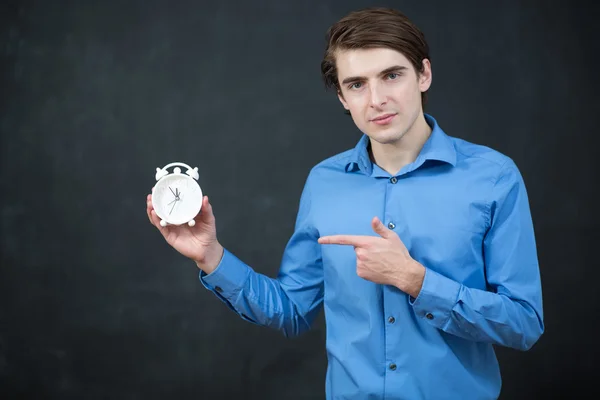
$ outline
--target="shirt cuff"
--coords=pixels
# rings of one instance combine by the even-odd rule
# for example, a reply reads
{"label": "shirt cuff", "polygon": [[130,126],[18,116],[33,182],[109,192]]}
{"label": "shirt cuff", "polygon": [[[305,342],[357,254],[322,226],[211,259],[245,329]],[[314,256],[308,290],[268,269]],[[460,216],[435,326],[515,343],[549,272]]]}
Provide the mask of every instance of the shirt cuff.
{"label": "shirt cuff", "polygon": [[411,296],[407,297],[409,302],[418,317],[426,318],[429,322],[440,329],[444,329],[450,317],[450,314],[457,300],[461,288],[461,284],[438,273],[426,267],[425,274],[421,290],[416,299]]}
{"label": "shirt cuff", "polygon": [[250,270],[248,266],[226,249],[225,249],[221,260],[217,267],[208,275],[204,271],[200,270],[199,279],[205,288],[211,291],[220,298],[230,303],[234,304],[248,277]]}

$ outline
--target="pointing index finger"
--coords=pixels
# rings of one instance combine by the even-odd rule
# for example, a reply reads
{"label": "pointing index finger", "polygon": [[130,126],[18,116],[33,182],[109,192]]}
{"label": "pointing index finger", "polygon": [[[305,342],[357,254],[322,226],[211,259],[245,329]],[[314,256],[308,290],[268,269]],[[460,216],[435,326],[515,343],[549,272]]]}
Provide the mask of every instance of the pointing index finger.
{"label": "pointing index finger", "polygon": [[362,247],[368,243],[368,237],[353,235],[332,235],[328,236],[324,236],[318,239],[318,243],[323,244],[328,244],[351,245],[357,247]]}

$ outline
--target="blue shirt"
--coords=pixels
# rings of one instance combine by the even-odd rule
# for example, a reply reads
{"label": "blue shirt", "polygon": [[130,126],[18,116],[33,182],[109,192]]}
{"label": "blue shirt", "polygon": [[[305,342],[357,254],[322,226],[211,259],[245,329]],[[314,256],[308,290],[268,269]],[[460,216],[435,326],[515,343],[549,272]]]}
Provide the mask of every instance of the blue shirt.
{"label": "blue shirt", "polygon": [[[327,399],[479,399],[496,399],[500,394],[501,378],[493,344],[527,351],[544,331],[541,286],[534,232],[525,185],[517,166],[509,157],[487,147],[446,135],[433,117],[425,115],[432,132],[416,160],[393,177],[370,161],[367,136],[363,136],[356,147],[321,162],[310,171],[301,196],[294,232],[285,248],[278,276],[273,278],[258,273],[226,249],[218,267],[210,275],[200,272],[200,281],[244,320],[279,330],[286,336],[298,335],[309,329],[318,312],[324,307],[326,326],[326,347],[328,360],[325,389]],[[352,246],[317,244],[318,237],[335,234],[376,235],[370,225],[375,215],[399,235],[413,258],[426,267],[422,289],[415,299],[395,287],[373,283],[357,276],[355,251]]]}

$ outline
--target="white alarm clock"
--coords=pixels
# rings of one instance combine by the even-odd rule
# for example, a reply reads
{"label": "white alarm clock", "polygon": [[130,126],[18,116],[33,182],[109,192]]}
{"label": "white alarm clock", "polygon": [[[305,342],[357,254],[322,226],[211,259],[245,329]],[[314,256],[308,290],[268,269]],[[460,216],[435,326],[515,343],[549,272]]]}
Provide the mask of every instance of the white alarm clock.
{"label": "white alarm clock", "polygon": [[[184,163],[175,162],[169,164],[162,168],[156,168],[155,178],[157,181],[152,191],[152,205],[158,216],[161,220],[160,222],[161,226],[187,224],[192,227],[196,224],[194,219],[201,210],[203,197],[203,193],[197,181],[199,178],[197,166],[193,169]],[[186,168],[186,172],[182,173],[181,168],[175,167],[170,174],[167,168],[179,166]]]}

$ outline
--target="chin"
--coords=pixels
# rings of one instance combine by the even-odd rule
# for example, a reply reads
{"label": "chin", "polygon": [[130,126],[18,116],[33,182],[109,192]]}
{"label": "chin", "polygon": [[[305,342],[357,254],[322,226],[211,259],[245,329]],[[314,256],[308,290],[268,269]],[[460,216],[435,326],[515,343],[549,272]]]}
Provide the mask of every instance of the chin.
{"label": "chin", "polygon": [[395,143],[402,139],[406,132],[406,130],[399,127],[391,127],[385,130],[378,130],[370,132],[367,135],[372,139],[379,143],[384,144],[390,144]]}

